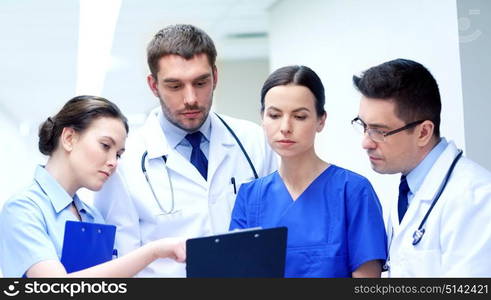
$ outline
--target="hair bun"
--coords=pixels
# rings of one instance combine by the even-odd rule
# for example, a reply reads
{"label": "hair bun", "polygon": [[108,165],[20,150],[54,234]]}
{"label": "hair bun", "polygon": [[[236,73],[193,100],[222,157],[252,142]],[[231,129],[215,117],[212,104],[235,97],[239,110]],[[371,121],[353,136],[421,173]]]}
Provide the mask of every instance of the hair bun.
{"label": "hair bun", "polygon": [[40,152],[46,155],[51,155],[51,154],[55,147],[53,140],[55,123],[51,118],[52,117],[48,117],[40,126],[38,135],[39,137],[39,141],[38,145]]}

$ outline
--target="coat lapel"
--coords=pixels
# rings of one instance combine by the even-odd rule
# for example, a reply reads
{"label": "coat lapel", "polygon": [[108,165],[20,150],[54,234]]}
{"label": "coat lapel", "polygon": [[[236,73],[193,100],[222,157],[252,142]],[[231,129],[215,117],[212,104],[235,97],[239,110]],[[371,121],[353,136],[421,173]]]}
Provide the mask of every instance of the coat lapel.
{"label": "coat lapel", "polygon": [[[405,216],[400,224],[398,224],[398,219],[393,217],[392,220],[392,224],[395,231],[399,233],[405,230],[407,226],[412,226],[409,230],[416,230],[424,216],[430,207],[434,197],[442,184],[449,167],[453,160],[457,154],[458,150],[453,142],[449,142],[449,143],[443,152],[439,157],[426,176],[420,188],[412,199]],[[398,212],[397,205],[393,205],[392,212],[392,216],[397,216]],[[417,228],[411,228],[415,226]]]}
{"label": "coat lapel", "polygon": [[186,178],[202,186],[207,187],[207,183],[196,168],[178,152],[170,147],[160,125],[159,119],[160,107],[155,109],[154,109],[145,123],[143,131],[144,139],[148,153],[148,159],[151,160],[156,159],[161,160],[162,155],[167,158],[166,166],[169,170],[172,177],[172,172],[177,173]]}
{"label": "coat lapel", "polygon": [[234,138],[228,130],[213,112],[210,112],[211,120],[211,132],[209,152],[208,175],[208,179],[210,183],[215,174],[218,169],[222,163],[229,159],[230,153],[237,147],[236,142]]}

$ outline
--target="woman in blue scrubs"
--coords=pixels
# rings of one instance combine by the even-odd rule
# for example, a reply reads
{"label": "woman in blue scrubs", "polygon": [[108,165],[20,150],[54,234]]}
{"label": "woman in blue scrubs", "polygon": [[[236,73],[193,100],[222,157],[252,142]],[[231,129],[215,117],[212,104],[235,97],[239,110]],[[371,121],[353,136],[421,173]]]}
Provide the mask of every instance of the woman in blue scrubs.
{"label": "woman in blue scrubs", "polygon": [[93,208],[81,201],[75,193],[82,187],[97,192],[116,169],[118,159],[124,151],[124,146],[128,131],[127,121],[116,105],[101,97],[87,96],[79,96],[68,101],[57,115],[46,120],[41,126],[39,132],[39,148],[42,153],[49,156],[46,166],[37,166],[33,184],[26,190],[8,200],[4,205],[0,217],[0,264],[5,277],[129,277],[134,275],[156,259],[170,257],[182,262],[185,258],[184,241],[179,239],[163,239],[147,244],[123,257],[79,271],[68,274],[61,261],[65,225],[66,221],[81,221],[95,223],[104,223],[102,216]]}
{"label": "woman in blue scrubs", "polygon": [[288,233],[285,277],[380,277],[382,265],[386,258],[386,237],[381,207],[377,196],[368,180],[360,175],[324,161],[315,153],[314,142],[316,134],[322,130],[326,120],[324,87],[320,79],[314,71],[304,66],[287,66],[274,71],[264,83],[261,94],[261,106],[263,126],[270,146],[281,158],[280,170],[270,175],[242,185],[239,190],[233,211],[230,229],[257,227],[269,228],[286,225]]}

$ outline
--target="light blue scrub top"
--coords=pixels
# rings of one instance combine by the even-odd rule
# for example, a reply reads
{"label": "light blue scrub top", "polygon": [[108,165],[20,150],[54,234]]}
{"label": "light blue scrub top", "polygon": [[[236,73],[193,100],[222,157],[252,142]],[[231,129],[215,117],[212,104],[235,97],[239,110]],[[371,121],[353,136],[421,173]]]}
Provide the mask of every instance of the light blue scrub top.
{"label": "light blue scrub top", "polygon": [[373,260],[380,260],[383,265],[387,256],[387,242],[381,206],[375,192],[367,179],[346,169],[331,165],[313,181],[294,202],[278,172],[241,185],[233,211],[230,229],[257,227],[269,228],[286,225],[288,232],[285,277],[351,277],[352,272],[364,263]]}
{"label": "light blue scrub top", "polygon": [[47,172],[43,166],[38,166],[35,171],[34,182],[28,189],[10,198],[4,205],[0,217],[0,263],[4,277],[22,277],[32,265],[45,260],[61,260],[61,255],[66,221],[79,221],[69,209],[73,200],[83,222],[105,223],[101,215],[93,208],[82,202],[76,195],[72,198],[51,175]]}

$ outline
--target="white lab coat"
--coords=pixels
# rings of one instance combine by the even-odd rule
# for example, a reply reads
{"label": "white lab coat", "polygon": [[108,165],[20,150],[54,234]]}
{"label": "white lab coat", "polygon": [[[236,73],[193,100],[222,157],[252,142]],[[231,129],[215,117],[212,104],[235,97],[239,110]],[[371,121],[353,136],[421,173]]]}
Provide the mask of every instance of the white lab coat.
{"label": "white lab coat", "polygon": [[[107,223],[117,225],[116,246],[120,256],[150,241],[165,237],[197,237],[227,232],[235,199],[234,189],[230,178],[235,177],[237,192],[240,184],[254,179],[253,173],[243,153],[231,134],[213,112],[210,112],[211,120],[211,132],[208,159],[208,182],[203,178],[198,171],[188,160],[168,145],[159,121],[160,107],[153,110],[143,126],[128,137],[126,145],[126,151],[121,160],[115,173],[95,196],[94,204],[101,212]],[[252,122],[221,116],[234,131],[247,151],[260,177],[268,174],[277,169],[277,159],[267,143],[262,128]],[[175,262],[170,259],[159,259],[137,275],[144,277],[185,277],[185,264]],[[175,198],[175,214],[163,215],[158,205],[142,172],[141,159],[144,151],[149,151],[145,164],[147,172],[157,196],[164,209],[171,210],[171,195],[169,187],[168,173],[171,179]],[[167,173],[161,156],[167,156]]]}
{"label": "white lab coat", "polygon": [[426,176],[422,185],[413,198],[401,223],[399,225],[397,203],[392,206],[388,226],[389,248],[389,277],[491,277],[491,173],[465,157],[460,158],[444,190],[429,216],[424,227],[426,232],[417,246],[412,246],[413,234],[418,227],[429,208],[432,200],[441,185],[450,166],[459,151],[451,141]]}

